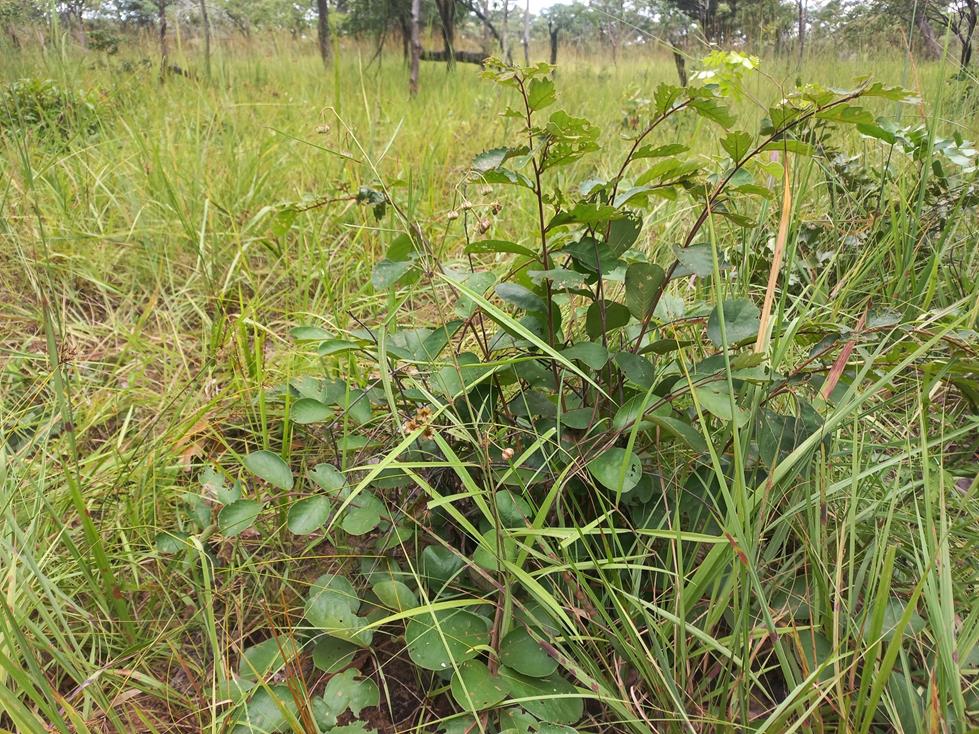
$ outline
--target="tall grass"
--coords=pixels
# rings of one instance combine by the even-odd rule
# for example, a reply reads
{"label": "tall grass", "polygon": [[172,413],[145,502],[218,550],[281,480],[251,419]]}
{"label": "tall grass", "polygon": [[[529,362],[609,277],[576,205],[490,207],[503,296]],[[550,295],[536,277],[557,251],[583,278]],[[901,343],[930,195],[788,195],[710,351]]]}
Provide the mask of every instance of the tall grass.
{"label": "tall grass", "polygon": [[[201,461],[267,447],[312,458],[331,453],[325,442],[300,441],[269,399],[269,389],[314,366],[287,338],[291,325],[315,323],[338,330],[399,319],[396,305],[410,304],[419,323],[436,318],[439,292],[374,293],[369,274],[391,233],[345,196],[383,180],[411,218],[437,233],[466,196],[487,205],[494,195],[461,188],[470,158],[505,136],[504,96],[467,67],[424,66],[419,97],[409,103],[401,59],[350,47],[341,55],[339,90],[311,53],[226,53],[215,58],[213,83],[177,77],[160,86],[155,68],[70,50],[4,55],[0,80],[42,76],[95,96],[99,131],[58,141],[27,131],[4,131],[0,159],[0,587],[0,729],[21,732],[221,731],[218,682],[262,631],[296,624],[296,602],[319,569],[337,562],[327,545],[300,546],[279,533],[248,540],[248,554],[219,548],[226,565],[165,563],[154,548],[157,533],[177,526],[179,507]],[[827,405],[826,421],[839,432],[782,463],[778,497],[743,474],[715,511],[730,539],[689,555],[678,508],[658,534],[623,538],[586,527],[578,537],[548,537],[544,527],[530,548],[540,577],[580,578],[582,596],[548,600],[566,619],[561,650],[611,714],[588,727],[639,731],[741,731],[750,719],[755,731],[964,731],[976,721],[979,624],[976,553],[978,419],[957,378],[976,380],[977,251],[974,209],[952,205],[940,238],[921,239],[920,180],[901,177],[887,202],[892,228],[861,251],[841,250],[802,270],[801,221],[825,220],[844,236],[858,235],[869,223],[843,220],[844,204],[832,209],[813,163],[794,171],[790,234],[783,271],[808,273],[796,294],[776,297],[772,361],[796,364],[792,335],[818,323],[857,325],[865,310],[897,311],[912,328],[856,344],[845,379]],[[805,78],[836,83],[866,74],[919,91],[923,105],[908,111],[938,135],[979,135],[976,86],[953,80],[944,66],[910,64],[902,58],[848,60],[809,58]],[[576,57],[560,69],[561,104],[600,123],[609,139],[620,133],[622,101],[673,76],[671,60],[638,55],[611,66]],[[643,241],[651,255],[667,250],[691,212],[664,204]],[[505,200],[491,236],[520,241],[536,221],[531,202]],[[262,208],[306,197],[338,200],[303,210],[287,236],[276,236]],[[776,670],[794,684],[777,700],[758,700],[756,682]],[[756,92],[793,83],[798,69],[775,61]],[[738,241],[745,273],[771,232]],[[717,143],[705,127],[682,130],[700,151],[715,152]],[[603,636],[582,634],[578,616],[596,610]],[[762,292],[754,283],[714,279],[714,288]],[[478,494],[465,465],[449,465],[466,491]],[[928,175],[930,166],[894,165],[895,176]],[[856,136],[841,143],[851,154],[868,154],[868,144]],[[456,234],[440,243],[448,255],[460,252]],[[733,545],[745,562],[732,567],[725,559]],[[748,437],[734,435],[733,445],[747,451]],[[908,661],[926,660],[926,679]],[[795,624],[802,606],[812,623]]]}

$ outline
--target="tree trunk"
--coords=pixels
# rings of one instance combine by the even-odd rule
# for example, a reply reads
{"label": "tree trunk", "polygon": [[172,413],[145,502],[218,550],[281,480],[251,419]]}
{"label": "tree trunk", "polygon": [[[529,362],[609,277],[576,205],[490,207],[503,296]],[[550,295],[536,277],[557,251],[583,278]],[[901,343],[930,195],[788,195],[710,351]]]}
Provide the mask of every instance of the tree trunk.
{"label": "tree trunk", "polygon": [[[483,23],[481,28],[482,32],[481,39],[481,47],[483,51],[487,56],[491,55],[491,36],[490,29],[486,23]],[[482,10],[481,16],[484,18],[488,17],[490,11],[489,4],[489,0],[476,0],[481,4]]]}
{"label": "tree trunk", "polygon": [[799,62],[801,65],[803,58],[805,45],[806,23],[805,0],[797,0],[798,18],[798,44]]}
{"label": "tree trunk", "polygon": [[973,44],[976,28],[979,23],[979,4],[974,0],[968,0],[966,8],[965,19],[966,31],[962,40],[962,51],[960,57],[960,68],[962,72],[965,72],[971,61],[973,50]]}
{"label": "tree trunk", "polygon": [[169,50],[167,32],[167,27],[166,4],[161,0],[157,1],[159,36],[159,43],[161,60],[160,75],[161,82],[165,78],[169,70]]}
{"label": "tree trunk", "polygon": [[[453,52],[453,62],[469,63],[482,65],[487,57],[483,53],[470,51],[457,50]],[[421,60],[430,61],[445,62],[449,61],[445,50],[435,51],[427,51],[423,50],[421,54]]]}
{"label": "tree trunk", "polygon": [[411,97],[416,96],[418,90],[420,63],[422,49],[420,28],[421,22],[421,0],[412,0],[411,5],[411,60],[409,82],[409,93]]}
{"label": "tree trunk", "polygon": [[523,32],[522,41],[525,65],[530,66],[529,48],[530,38],[530,0],[526,0],[523,25]]}
{"label": "tree trunk", "polygon": [[549,61],[551,65],[556,65],[558,57],[559,35],[559,29],[552,21],[548,21],[548,29],[550,41],[550,52]]}
{"label": "tree trunk", "polygon": [[688,83],[688,79],[685,67],[685,58],[678,48],[674,47],[673,48],[672,52],[680,84],[682,87],[686,87]]}
{"label": "tree trunk", "polygon": [[328,0],[316,0],[318,16],[317,23],[318,41],[318,45],[321,58],[325,66],[328,67],[332,55]]}
{"label": "tree trunk", "polygon": [[475,15],[480,20],[483,25],[484,31],[488,31],[500,44],[502,50],[503,47],[503,40],[500,32],[493,24],[488,16],[488,2],[481,3],[470,0],[458,0],[459,3],[467,10]]}
{"label": "tree trunk", "polygon": [[15,28],[12,24],[5,24],[4,29],[5,33],[9,39],[11,44],[14,48],[19,50],[21,47],[20,39]]}
{"label": "tree trunk", "polygon": [[942,53],[942,47],[936,37],[933,29],[928,19],[921,10],[916,8],[915,17],[915,23],[921,42],[922,52],[926,59],[936,59],[940,57]]}
{"label": "tree trunk", "polygon": [[88,47],[83,15],[80,9],[76,9],[74,13],[74,22],[71,21],[71,16],[69,16],[69,27],[74,26],[77,28],[76,36],[77,41],[81,47],[86,48]]}
{"label": "tree trunk", "polygon": [[444,47],[446,61],[450,67],[454,62],[454,50],[455,10],[456,0],[435,0],[436,8],[439,15]]}
{"label": "tree trunk", "polygon": [[501,50],[504,61],[508,62],[512,62],[512,56],[509,44],[509,27],[508,23],[509,17],[509,4],[510,0],[503,0],[503,11],[501,29]]}
{"label": "tree trunk", "polygon": [[403,61],[405,65],[409,64],[411,44],[411,27],[410,16],[404,14],[399,12],[398,19],[399,28],[401,35]]}
{"label": "tree trunk", "polygon": [[204,45],[205,67],[206,78],[210,81],[211,75],[211,33],[210,22],[207,9],[207,4],[206,0],[199,0],[200,8],[201,12],[204,37]]}
{"label": "tree trunk", "polygon": [[966,30],[961,38],[960,65],[960,71],[965,73],[971,61],[973,48],[973,36],[975,28],[975,21],[970,24],[968,20]]}

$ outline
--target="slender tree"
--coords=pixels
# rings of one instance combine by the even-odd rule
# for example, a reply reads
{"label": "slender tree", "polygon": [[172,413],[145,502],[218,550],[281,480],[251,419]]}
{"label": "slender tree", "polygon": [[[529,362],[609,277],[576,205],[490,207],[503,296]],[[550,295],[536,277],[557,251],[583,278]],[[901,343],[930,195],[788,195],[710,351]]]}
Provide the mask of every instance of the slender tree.
{"label": "slender tree", "polygon": [[324,64],[328,68],[332,53],[328,0],[316,0],[317,14],[318,14],[317,21],[318,45],[321,58]]}
{"label": "slender tree", "polygon": [[170,70],[167,16],[167,12],[168,0],[153,0],[157,11],[158,33],[161,65],[160,66],[160,77],[161,81],[167,76]]}
{"label": "slender tree", "polygon": [[455,59],[455,34],[456,0],[435,0],[435,5],[439,16],[441,31],[443,39],[445,60],[448,66],[454,65]]}
{"label": "slender tree", "polygon": [[409,81],[409,95],[412,97],[416,96],[418,91],[420,64],[422,50],[420,25],[421,27],[421,0],[412,0],[411,5],[411,59]]}
{"label": "slender tree", "polygon": [[86,12],[91,9],[89,0],[60,0],[57,5],[59,13],[64,20],[65,25],[75,36],[79,44],[84,47],[87,46],[87,40],[84,17]]}
{"label": "slender tree", "polygon": [[526,0],[523,24],[523,31],[522,42],[524,54],[524,59],[525,65],[529,66],[530,64],[529,48],[530,38],[530,0]]}
{"label": "slender tree", "polygon": [[936,37],[934,30],[923,8],[913,8],[915,24],[921,43],[922,49],[926,58],[932,59],[936,59],[940,57],[942,53],[942,46]]}
{"label": "slender tree", "polygon": [[510,0],[502,0],[501,44],[502,57],[509,62],[512,58],[509,42],[509,4]]}
{"label": "slender tree", "polygon": [[549,63],[553,65],[557,64],[560,27],[553,18],[547,17],[547,25],[549,40]]}
{"label": "slender tree", "polygon": [[949,6],[939,11],[945,24],[960,41],[960,69],[963,73],[969,67],[973,53],[973,47],[977,26],[979,26],[979,0],[954,0]]}
{"label": "slender tree", "polygon": [[801,64],[803,59],[805,46],[806,30],[806,0],[797,0],[798,22],[798,43],[799,63]]}
{"label": "slender tree", "polygon": [[201,13],[204,41],[205,72],[208,80],[211,78],[211,28],[207,5],[207,0],[199,0],[199,5]]}

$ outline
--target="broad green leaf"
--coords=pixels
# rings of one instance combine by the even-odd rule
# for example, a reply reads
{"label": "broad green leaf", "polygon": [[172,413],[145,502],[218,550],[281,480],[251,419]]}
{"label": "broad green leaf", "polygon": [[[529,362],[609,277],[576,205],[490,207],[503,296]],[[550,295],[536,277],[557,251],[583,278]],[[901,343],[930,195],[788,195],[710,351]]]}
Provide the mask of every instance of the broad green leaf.
{"label": "broad green leaf", "polygon": [[544,299],[523,286],[516,283],[511,283],[507,282],[498,284],[495,289],[496,294],[502,300],[521,309],[534,312],[546,313],[547,307]]}
{"label": "broad green leaf", "polygon": [[298,341],[323,341],[331,338],[335,335],[317,326],[298,326],[290,329],[290,335]]}
{"label": "broad green leaf", "polygon": [[223,486],[216,491],[216,498],[219,504],[226,505],[235,502],[242,498],[242,488],[240,480],[236,480],[229,486]]}
{"label": "broad green leaf", "polygon": [[653,97],[657,113],[661,115],[671,110],[684,95],[685,90],[681,87],[662,82],[655,89]]}
{"label": "broad green leaf", "polygon": [[577,730],[568,726],[546,722],[540,722],[536,730],[537,734],[578,734]]}
{"label": "broad green leaf", "polygon": [[510,631],[501,641],[499,651],[501,663],[524,675],[536,678],[542,678],[552,675],[557,669],[557,661],[545,652],[543,648],[524,627],[520,626]]}
{"label": "broad green leaf", "polygon": [[[619,432],[627,432],[635,425],[636,421],[640,421],[640,431],[652,426],[645,421],[644,415],[646,411],[650,411],[651,407],[656,404],[659,398],[655,396],[648,396],[644,393],[637,393],[622,404],[616,412],[612,421],[612,429]],[[665,404],[656,406],[656,411],[662,413],[669,412],[670,406]]]}
{"label": "broad green leaf", "polygon": [[218,527],[221,534],[227,537],[233,537],[238,535],[253,526],[262,509],[262,504],[254,500],[239,500],[231,504],[224,506],[218,514]]}
{"label": "broad green leaf", "polygon": [[733,402],[725,381],[716,381],[705,384],[693,386],[693,391],[701,406],[710,413],[727,422],[735,421],[739,427],[745,425],[750,417],[748,412]]}
{"label": "broad green leaf", "polygon": [[604,451],[588,463],[587,468],[591,475],[603,486],[611,491],[624,493],[630,490],[638,483],[642,473],[642,467],[638,458],[631,452],[619,447],[613,447]]}
{"label": "broad green leaf", "polygon": [[514,561],[517,554],[517,542],[502,528],[498,530],[491,529],[482,534],[480,543],[472,553],[472,561],[477,565],[487,570],[496,572],[503,569],[505,561]]}
{"label": "broad green leaf", "polygon": [[641,230],[642,220],[637,215],[630,214],[621,218],[612,220],[609,225],[607,244],[609,250],[614,257],[618,257],[632,246],[637,240]]}
{"label": "broad green leaf", "polygon": [[559,724],[573,724],[581,719],[583,712],[583,699],[574,686],[556,674],[545,678],[535,678],[523,675],[503,665],[500,670],[500,676],[509,691],[511,697],[519,700],[519,704],[529,712],[543,720]]}
{"label": "broad green leaf", "polygon": [[783,415],[768,409],[758,415],[758,426],[756,434],[760,457],[766,466],[773,466],[803,443],[808,437],[820,429],[822,425],[822,419],[811,406],[804,402],[800,402],[800,413],[798,417],[791,415]]}
{"label": "broad green leaf", "polygon": [[661,429],[682,440],[691,448],[699,452],[707,451],[707,445],[701,433],[683,419],[653,414],[647,414],[645,419]]}
{"label": "broad green leaf", "polygon": [[348,534],[356,536],[364,535],[377,527],[385,511],[383,503],[372,493],[365,491],[359,494],[347,507],[343,515],[341,526]]}
{"label": "broad green leaf", "polygon": [[376,707],[379,702],[379,691],[376,684],[370,679],[358,678],[358,671],[348,669],[331,677],[327,684],[323,694],[323,700],[332,711],[338,716],[349,710],[357,718],[364,708]]}
{"label": "broad green leaf", "polygon": [[290,417],[294,422],[305,425],[323,421],[333,416],[333,412],[331,407],[326,405],[318,400],[304,397],[299,399],[291,406]]}
{"label": "broad green leaf", "polygon": [[721,334],[721,321],[720,316],[723,312],[725,332],[728,345],[734,345],[744,340],[757,335],[760,324],[760,311],[751,300],[741,298],[725,300],[722,307],[716,305],[708,320],[707,329],[708,338],[718,347],[724,347],[724,341]]}
{"label": "broad green leaf", "polygon": [[351,642],[330,636],[325,636],[316,643],[312,653],[312,659],[315,666],[320,670],[329,674],[338,672],[347,666],[352,662],[355,655],[361,648]]}
{"label": "broad green leaf", "polygon": [[724,128],[729,128],[735,123],[736,118],[729,108],[724,105],[717,99],[713,97],[700,97],[691,101],[690,107],[703,117],[712,121]]}
{"label": "broad green leaf", "polygon": [[750,151],[752,140],[752,136],[745,132],[739,131],[735,131],[730,133],[721,139],[721,146],[728,154],[734,162],[738,162]]}
{"label": "broad green leaf", "polygon": [[372,286],[377,290],[385,290],[395,286],[413,270],[414,266],[414,262],[409,260],[403,261],[395,261],[384,259],[376,263],[372,271],[371,282]]}
{"label": "broad green leaf", "polygon": [[[465,286],[457,283],[453,283],[457,290],[476,301],[489,317],[498,324],[512,329],[520,336],[528,340],[544,354],[554,359],[559,363],[582,378],[584,382],[593,387],[599,394],[607,396],[604,390],[584,372],[578,368],[566,358],[562,356],[550,345],[521,323],[519,328],[515,327],[512,318],[489,301]],[[446,277],[447,282],[453,282]]]}
{"label": "broad green leaf", "polygon": [[186,533],[174,531],[164,531],[157,534],[155,540],[155,545],[158,552],[169,556],[194,547],[190,540],[190,535]]}
{"label": "broad green leaf", "polygon": [[286,685],[276,685],[276,686],[256,688],[247,704],[236,717],[232,734],[274,734],[283,731],[287,725],[286,710],[295,716],[297,709],[292,693]]}
{"label": "broad green leaf", "polygon": [[625,302],[628,309],[635,318],[641,321],[646,318],[653,306],[654,300],[662,288],[665,281],[665,273],[659,265],[649,263],[637,262],[629,265],[625,277]]}
{"label": "broad green leaf", "polygon": [[668,144],[656,146],[645,145],[636,150],[632,157],[635,160],[646,158],[673,156],[690,150],[687,146],[676,143],[672,144]]}
{"label": "broad green leaf", "polygon": [[867,97],[879,97],[887,99],[911,104],[915,104],[920,101],[912,91],[898,86],[888,86],[880,82],[875,82],[862,91],[862,96]]}
{"label": "broad green leaf", "polygon": [[221,473],[214,469],[212,465],[208,464],[203,468],[198,477],[198,481],[204,489],[209,490],[216,495],[220,489],[225,485],[225,478]]}
{"label": "broad green leaf", "polygon": [[362,646],[370,644],[373,634],[371,630],[364,630],[367,621],[356,615],[361,603],[356,591],[347,579],[333,574],[323,574],[311,587],[305,606],[305,616],[310,625],[328,634]]}
{"label": "broad green leaf", "polygon": [[[680,265],[674,272],[672,278],[683,277],[693,274],[702,277],[710,277],[713,273],[713,255],[711,245],[707,243],[697,243],[684,248],[674,247],[675,254]],[[718,252],[719,268],[722,271],[731,267]]]}
{"label": "broad green leaf", "polygon": [[411,237],[406,233],[400,233],[392,240],[387,249],[386,256],[388,261],[402,262],[411,260],[418,251],[418,249]]}
{"label": "broad green leaf", "polygon": [[504,700],[507,696],[507,689],[497,675],[492,675],[484,663],[475,659],[464,662],[458,666],[457,672],[453,675],[450,685],[452,696],[462,709],[475,712],[492,707]]}
{"label": "broad green leaf", "polygon": [[570,428],[577,430],[585,430],[590,426],[595,416],[595,412],[593,408],[580,408],[561,413],[561,423]]}
{"label": "broad green leaf", "polygon": [[332,504],[326,496],[320,495],[314,495],[297,501],[290,506],[287,516],[287,528],[295,535],[308,535],[323,527],[326,523],[332,510]]}
{"label": "broad green leaf", "polygon": [[187,493],[182,497],[187,506],[187,511],[195,524],[202,530],[206,528],[211,524],[212,514],[212,507],[201,495],[194,493]]}
{"label": "broad green leaf", "polygon": [[545,170],[558,166],[573,163],[589,153],[599,149],[597,141],[601,130],[585,118],[575,117],[562,110],[557,110],[551,114],[545,127],[549,143],[546,149],[546,154],[540,169]]}
{"label": "broad green leaf", "polygon": [[586,276],[579,272],[561,268],[556,268],[548,270],[528,270],[527,274],[535,284],[540,285],[546,280],[550,281],[553,287],[557,289],[568,288],[575,288],[583,285],[586,280]]}
{"label": "broad green leaf", "polygon": [[241,704],[247,696],[257,685],[254,681],[232,676],[229,678],[221,678],[217,681],[216,692],[218,699],[223,700],[229,700],[235,705]]}
{"label": "broad green leaf", "polygon": [[317,348],[317,354],[322,357],[331,356],[357,350],[361,348],[360,344],[353,341],[342,339],[332,339],[321,342]]}
{"label": "broad green leaf", "polygon": [[771,142],[762,147],[762,151],[786,152],[806,156],[812,156],[816,153],[812,145],[801,141],[787,138],[783,138]]}
{"label": "broad green leaf", "polygon": [[441,546],[429,545],[421,553],[422,576],[429,581],[429,586],[442,586],[450,581],[464,565],[464,560],[451,550]]}
{"label": "broad green leaf", "polygon": [[[624,326],[629,322],[631,315],[627,307],[619,303],[603,299],[592,303],[586,313],[586,331],[593,340],[616,329]],[[603,309],[604,311],[604,324],[603,321]]]}
{"label": "broad green leaf", "polygon": [[868,124],[873,125],[876,121],[874,115],[864,108],[852,105],[840,105],[815,113],[816,118],[844,124]]}
{"label": "broad green leaf", "polygon": [[346,383],[339,380],[322,380],[306,376],[293,381],[292,386],[302,397],[311,398],[328,405],[335,405],[346,391]]}
{"label": "broad green leaf", "polygon": [[506,527],[525,527],[533,515],[531,508],[527,501],[508,490],[504,489],[496,492],[495,496],[496,508],[501,523]]}
{"label": "broad green leaf", "polygon": [[321,597],[330,599],[355,614],[360,608],[362,601],[350,581],[344,577],[336,574],[327,573],[320,576],[310,587],[310,601]]}
{"label": "broad green leaf", "polygon": [[593,370],[599,370],[606,364],[609,358],[608,350],[599,342],[584,341],[576,343],[566,349],[562,350],[561,354],[564,358],[580,361]]}
{"label": "broad green leaf", "polygon": [[298,654],[299,648],[293,639],[285,635],[280,635],[265,640],[246,649],[243,653],[239,662],[238,673],[240,677],[251,680],[263,680],[277,672],[290,660]]}
{"label": "broad green leaf", "polygon": [[[500,711],[499,716],[499,728],[500,734],[533,734],[540,723],[534,716],[525,711],[519,707],[515,706]],[[453,734],[465,734],[457,732]]]}
{"label": "broad green leaf", "polygon": [[645,389],[652,387],[654,376],[652,364],[648,360],[643,357],[627,351],[621,351],[616,354],[614,359],[616,364],[622,371],[628,380],[639,387]]}
{"label": "broad green leaf", "polygon": [[266,450],[260,450],[243,456],[243,464],[250,472],[277,488],[288,491],[292,489],[294,484],[293,474],[283,459],[276,454]]}
{"label": "broad green leaf", "polygon": [[497,168],[495,169],[486,171],[480,174],[479,179],[488,184],[511,184],[534,190],[535,186],[533,181],[524,174],[504,168]]}
{"label": "broad green leaf", "polygon": [[528,105],[533,112],[547,107],[556,101],[556,94],[554,82],[550,79],[546,78],[535,78],[530,81],[527,91]]}
{"label": "broad green leaf", "polygon": [[329,464],[322,463],[317,465],[308,473],[308,477],[322,488],[331,493],[337,493],[346,486],[346,479],[343,473],[333,466]]}
{"label": "broad green leaf", "polygon": [[[822,633],[809,629],[797,633],[802,654],[800,662],[803,666],[802,674],[806,676],[811,674],[833,656],[833,645]],[[824,683],[833,679],[833,670],[832,665],[828,665],[818,676],[818,680]]]}
{"label": "broad green leaf", "polygon": [[537,257],[536,253],[532,250],[524,246],[508,241],[491,239],[473,242],[467,245],[464,249],[464,254],[491,253],[505,253],[522,255],[533,259]]}
{"label": "broad green leaf", "polygon": [[[883,610],[883,631],[882,638],[889,642],[893,639],[895,632],[905,611],[905,604],[898,599],[890,598]],[[905,638],[912,639],[928,627],[928,622],[917,612],[913,611],[906,624],[902,629],[902,633]]]}
{"label": "broad green leaf", "polygon": [[484,173],[497,168],[506,161],[510,153],[510,149],[505,147],[499,147],[487,150],[474,157],[472,164],[472,168],[477,171]]}
{"label": "broad green leaf", "polygon": [[384,579],[374,584],[372,588],[374,593],[385,606],[397,612],[405,611],[417,607],[419,603],[417,595],[404,583],[395,579]]}
{"label": "broad green leaf", "polygon": [[355,721],[348,724],[334,727],[330,730],[329,734],[377,734],[377,730],[373,728],[368,728],[366,723],[362,721]]}
{"label": "broad green leaf", "polygon": [[577,266],[587,271],[607,273],[616,267],[619,261],[611,252],[607,245],[589,236],[584,236],[579,241],[568,243],[561,251],[571,256]]}
{"label": "broad green leaf", "polygon": [[[455,273],[446,267],[444,271],[447,277],[458,277],[458,280],[479,293],[485,293],[496,281],[496,275],[486,271],[479,271],[460,273]],[[463,295],[460,295],[455,307],[455,314],[461,318],[468,319],[475,313],[477,306],[475,302]]]}
{"label": "broad green leaf", "polygon": [[408,654],[413,662],[424,669],[436,671],[451,669],[453,662],[457,665],[478,655],[477,647],[486,645],[489,641],[489,633],[483,618],[463,609],[453,608],[423,613],[410,619],[406,627],[405,638]]}

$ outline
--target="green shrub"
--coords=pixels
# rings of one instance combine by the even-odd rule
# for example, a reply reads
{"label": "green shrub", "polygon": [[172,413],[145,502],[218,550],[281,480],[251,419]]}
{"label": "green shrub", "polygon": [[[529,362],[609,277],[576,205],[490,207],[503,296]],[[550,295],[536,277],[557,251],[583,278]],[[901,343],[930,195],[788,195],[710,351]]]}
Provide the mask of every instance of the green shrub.
{"label": "green shrub", "polygon": [[96,26],[90,29],[87,34],[88,45],[91,50],[98,51],[110,56],[118,54],[121,39],[118,33],[109,26],[101,27]]}
{"label": "green shrub", "polygon": [[[696,87],[659,86],[649,99],[630,98],[624,150],[611,174],[586,165],[607,143],[593,123],[559,109],[550,66],[516,67],[491,60],[484,76],[512,92],[505,116],[511,138],[475,157],[464,190],[500,187],[534,208],[538,227],[518,242],[481,238],[508,204],[464,201],[434,229],[412,220],[382,185],[351,197],[400,225],[372,276],[375,289],[390,293],[390,313],[381,325],[334,334],[310,325],[291,334],[323,367],[274,393],[286,426],[330,447],[328,462],[259,449],[242,455],[239,467],[205,471],[200,492],[187,495],[188,526],[159,538],[160,551],[197,559],[191,537],[228,539],[277,528],[285,536],[329,540],[340,559],[304,591],[299,623],[242,652],[238,675],[227,673],[228,715],[239,731],[281,731],[314,720],[321,731],[337,730],[339,717],[377,703],[378,689],[359,675],[402,648],[426,698],[444,702],[413,721],[421,730],[562,733],[586,721],[626,731],[693,731],[722,720],[774,731],[822,700],[812,682],[831,679],[843,656],[873,652],[890,608],[889,635],[912,630],[918,590],[891,609],[892,554],[850,613],[866,649],[837,651],[826,595],[797,594],[807,570],[773,563],[796,548],[810,527],[791,513],[818,501],[831,458],[840,428],[864,415],[877,392],[932,344],[898,317],[873,313],[859,335],[823,322],[793,323],[775,297],[780,256],[743,255],[732,243],[779,215],[788,161],[836,156],[825,144],[837,126],[858,126],[865,137],[887,141],[895,129],[863,105],[912,101],[907,91],[866,82],[848,91],[802,86],[774,102],[755,133],[737,111],[757,60],[720,51],[707,58]],[[301,653],[331,678],[325,692],[298,699],[287,686],[262,687]],[[640,243],[666,201],[688,203],[667,261],[657,261]],[[894,716],[868,682],[855,707],[865,730]],[[834,370],[826,349],[844,339],[860,339],[863,367]],[[693,155],[683,142],[660,136],[686,130],[718,136],[721,156]],[[922,656],[886,684],[902,694],[929,666]],[[442,227],[455,227],[466,243],[461,253],[443,246]],[[287,232],[299,205],[282,206],[273,227]],[[438,317],[421,325],[418,312]]]}
{"label": "green shrub", "polygon": [[7,85],[0,94],[0,131],[6,134],[20,133],[33,131],[44,138],[63,139],[96,132],[99,126],[99,115],[95,99],[89,95],[64,88],[49,79],[28,78],[15,81]]}

